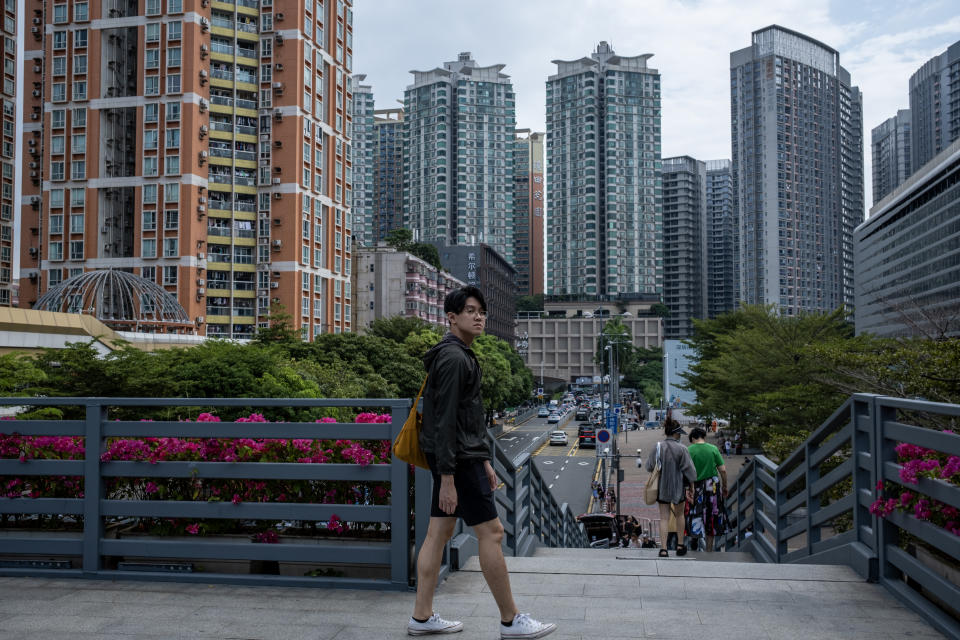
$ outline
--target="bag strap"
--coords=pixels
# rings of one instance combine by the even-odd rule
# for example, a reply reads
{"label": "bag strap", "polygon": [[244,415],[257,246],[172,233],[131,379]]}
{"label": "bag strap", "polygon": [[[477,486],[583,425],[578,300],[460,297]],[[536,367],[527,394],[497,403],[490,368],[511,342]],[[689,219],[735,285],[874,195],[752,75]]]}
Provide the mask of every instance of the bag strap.
{"label": "bag strap", "polygon": [[420,389],[416,397],[414,404],[414,409],[419,402],[419,401],[422,396],[424,390],[429,376],[425,376],[425,377]]}
{"label": "bag strap", "polygon": [[657,442],[657,448],[656,465],[654,466],[658,466],[662,464],[661,457],[661,442]]}

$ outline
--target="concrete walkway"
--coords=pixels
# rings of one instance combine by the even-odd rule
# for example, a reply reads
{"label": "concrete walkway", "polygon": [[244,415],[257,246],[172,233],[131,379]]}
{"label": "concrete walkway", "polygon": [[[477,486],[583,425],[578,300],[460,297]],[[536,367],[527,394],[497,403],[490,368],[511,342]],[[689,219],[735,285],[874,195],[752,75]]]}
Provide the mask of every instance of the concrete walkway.
{"label": "concrete walkway", "polygon": [[[877,585],[867,584],[847,568],[811,565],[776,565],[705,561],[701,557],[657,559],[651,550],[545,550],[531,558],[508,558],[514,593],[521,610],[561,625],[550,640],[638,638],[768,640],[883,640],[943,637]],[[414,593],[72,580],[54,579],[0,578],[0,640],[192,640],[196,639],[289,640],[405,639],[405,625],[413,605]],[[474,558],[440,586],[434,609],[444,617],[464,620],[465,632],[451,636],[462,640],[499,638],[498,613]]]}

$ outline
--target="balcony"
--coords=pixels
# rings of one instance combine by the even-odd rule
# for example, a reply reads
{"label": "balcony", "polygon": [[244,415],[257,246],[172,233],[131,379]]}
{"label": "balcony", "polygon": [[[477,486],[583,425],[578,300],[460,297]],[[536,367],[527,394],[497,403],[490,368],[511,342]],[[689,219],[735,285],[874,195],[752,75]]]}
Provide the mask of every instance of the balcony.
{"label": "balcony", "polygon": [[241,108],[254,110],[258,108],[257,102],[255,100],[251,100],[236,98],[236,104],[237,108]]}
{"label": "balcony", "polygon": [[233,98],[224,96],[212,95],[210,99],[211,104],[233,107],[234,102]]}
{"label": "balcony", "polygon": [[257,129],[255,126],[237,125],[234,128],[238,134],[257,135]]}
{"label": "balcony", "polygon": [[232,71],[214,68],[210,73],[212,78],[230,81],[234,80],[233,79],[234,75]]}
{"label": "balcony", "polygon": [[256,152],[252,151],[242,151],[238,150],[234,152],[235,159],[241,160],[256,161]]}
{"label": "balcony", "polygon": [[233,158],[233,150],[229,149],[230,148],[225,149],[221,148],[211,147],[209,151],[210,156],[214,157],[227,158]]}

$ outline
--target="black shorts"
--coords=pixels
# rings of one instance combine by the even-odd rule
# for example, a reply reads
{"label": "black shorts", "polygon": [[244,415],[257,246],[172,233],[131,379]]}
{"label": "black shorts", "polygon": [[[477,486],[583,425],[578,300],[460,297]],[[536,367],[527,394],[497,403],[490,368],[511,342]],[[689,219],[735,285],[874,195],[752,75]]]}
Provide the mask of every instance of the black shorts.
{"label": "black shorts", "polygon": [[483,460],[458,460],[454,476],[454,483],[457,493],[457,507],[452,515],[444,512],[439,508],[440,476],[436,469],[436,457],[431,453],[425,453],[433,479],[431,506],[431,517],[457,517],[462,519],[466,525],[473,526],[498,518],[493,492],[488,481]]}

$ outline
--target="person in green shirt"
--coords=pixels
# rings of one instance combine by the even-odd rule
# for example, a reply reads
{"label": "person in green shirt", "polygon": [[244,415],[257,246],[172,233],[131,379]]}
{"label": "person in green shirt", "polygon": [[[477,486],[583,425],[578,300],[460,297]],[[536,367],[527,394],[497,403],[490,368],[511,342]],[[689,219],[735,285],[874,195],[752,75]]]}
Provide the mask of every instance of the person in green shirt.
{"label": "person in green shirt", "polygon": [[727,533],[728,526],[725,502],[728,493],[727,484],[727,474],[723,457],[717,447],[705,442],[706,432],[701,426],[691,429],[689,436],[690,444],[688,450],[697,472],[697,479],[694,485],[693,496],[686,522],[686,528],[689,535],[695,538],[706,537],[706,550],[713,553],[715,536]]}

